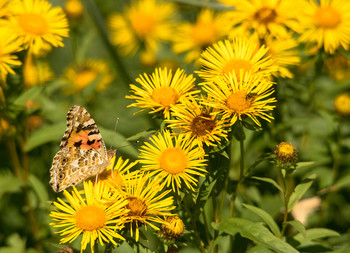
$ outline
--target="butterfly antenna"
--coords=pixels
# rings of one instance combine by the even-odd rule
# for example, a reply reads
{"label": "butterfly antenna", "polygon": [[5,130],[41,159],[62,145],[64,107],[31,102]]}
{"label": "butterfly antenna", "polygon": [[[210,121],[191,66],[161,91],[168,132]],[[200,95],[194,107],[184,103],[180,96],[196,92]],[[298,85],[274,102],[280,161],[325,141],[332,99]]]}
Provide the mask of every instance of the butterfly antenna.
{"label": "butterfly antenna", "polygon": [[[116,132],[118,123],[119,123],[119,118],[117,118],[115,123],[114,132]],[[112,149],[113,144],[112,143],[109,149]]]}

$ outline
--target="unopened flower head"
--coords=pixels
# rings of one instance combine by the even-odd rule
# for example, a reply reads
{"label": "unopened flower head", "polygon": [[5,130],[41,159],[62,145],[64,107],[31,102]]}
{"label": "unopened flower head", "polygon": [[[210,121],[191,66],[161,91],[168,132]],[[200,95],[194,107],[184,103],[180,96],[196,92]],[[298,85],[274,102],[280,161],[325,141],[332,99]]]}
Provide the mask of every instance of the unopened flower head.
{"label": "unopened flower head", "polygon": [[297,158],[297,153],[295,148],[292,144],[285,142],[281,142],[277,147],[275,151],[276,159],[278,163],[286,165],[294,164],[296,162]]}
{"label": "unopened flower head", "polygon": [[343,116],[350,116],[350,94],[348,93],[344,93],[338,96],[337,96],[334,102],[334,104],[336,112]]}
{"label": "unopened flower head", "polygon": [[185,230],[185,226],[181,218],[180,218],[176,215],[172,216],[168,216],[164,218],[165,222],[162,225],[159,232],[159,236],[167,241],[174,243],[176,241],[182,236]]}
{"label": "unopened flower head", "polygon": [[65,8],[64,9],[68,19],[73,20],[77,20],[81,18],[82,18],[84,11],[84,7],[81,1],[79,0],[67,0],[65,4]]}
{"label": "unopened flower head", "polygon": [[151,75],[144,74],[139,76],[136,80],[141,86],[141,87],[131,84],[130,87],[134,95],[126,96],[126,98],[133,99],[137,101],[127,107],[135,107],[152,109],[150,113],[161,113],[165,119],[170,119],[170,109],[177,106],[182,98],[197,94],[201,91],[194,90],[195,86],[194,84],[195,78],[191,75],[187,76],[183,70],[177,69],[173,76],[172,71],[165,68],[157,68],[153,74]]}
{"label": "unopened flower head", "polygon": [[141,147],[139,158],[141,164],[143,164],[142,169],[146,171],[150,171],[151,176],[156,175],[162,178],[165,182],[167,187],[172,186],[172,190],[179,192],[179,189],[185,184],[190,190],[194,191],[194,188],[197,184],[197,176],[203,176],[206,171],[203,167],[205,164],[204,153],[202,148],[198,147],[196,142],[194,142],[192,138],[189,138],[185,135],[172,136],[169,131],[166,130],[150,138],[150,142],[146,142],[144,146]]}

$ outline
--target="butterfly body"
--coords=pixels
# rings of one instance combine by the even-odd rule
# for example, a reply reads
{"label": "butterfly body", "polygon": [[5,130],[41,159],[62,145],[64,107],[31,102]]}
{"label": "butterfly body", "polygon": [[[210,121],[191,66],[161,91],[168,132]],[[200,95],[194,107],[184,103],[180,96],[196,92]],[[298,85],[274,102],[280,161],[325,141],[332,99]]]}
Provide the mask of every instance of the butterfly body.
{"label": "butterfly body", "polygon": [[69,187],[77,184],[88,178],[96,175],[104,171],[109,164],[111,159],[115,154],[115,150],[107,150],[100,133],[95,122],[85,108],[75,105],[69,111],[67,115],[67,128],[62,139],[59,150],[54,157],[50,173],[51,177],[50,184],[56,193]]}

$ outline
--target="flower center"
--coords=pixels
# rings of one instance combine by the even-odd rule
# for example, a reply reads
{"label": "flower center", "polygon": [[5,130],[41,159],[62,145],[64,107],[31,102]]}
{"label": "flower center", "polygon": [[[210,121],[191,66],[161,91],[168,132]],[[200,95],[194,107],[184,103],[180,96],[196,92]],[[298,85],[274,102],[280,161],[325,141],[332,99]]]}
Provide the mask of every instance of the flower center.
{"label": "flower center", "polygon": [[249,97],[247,99],[247,95],[245,92],[241,91],[237,91],[230,94],[227,99],[226,103],[229,108],[237,113],[241,113],[245,110],[251,107],[252,101]]}
{"label": "flower center", "polygon": [[211,23],[202,22],[194,25],[192,31],[192,37],[195,44],[204,48],[205,47],[210,45],[216,41],[217,39],[217,34],[216,27]]}
{"label": "flower center", "polygon": [[152,97],[153,100],[158,103],[164,106],[168,106],[176,103],[179,97],[177,93],[173,88],[169,87],[161,87],[153,90]]}
{"label": "flower center", "polygon": [[43,35],[48,32],[48,24],[45,19],[41,16],[37,14],[33,13],[26,13],[28,14],[23,14],[18,17],[18,21],[20,26],[26,33],[36,35]]}
{"label": "flower center", "polygon": [[245,60],[237,59],[233,59],[226,63],[226,64],[222,69],[223,74],[235,73],[236,77],[239,77],[240,75],[240,70],[243,69],[243,73],[245,73],[252,69],[252,65],[248,62]]}
{"label": "flower center", "polygon": [[129,202],[126,207],[126,208],[130,210],[129,213],[130,216],[139,216],[141,217],[145,215],[147,211],[147,206],[139,199],[135,197],[130,197],[128,198]]}
{"label": "flower center", "polygon": [[106,214],[104,209],[102,207],[91,205],[89,205],[84,207],[77,211],[75,215],[76,225],[78,227],[85,231],[90,231],[97,230],[103,228],[107,220]]}
{"label": "flower center", "polygon": [[[132,15],[130,20],[132,28],[133,28],[137,36],[141,38],[145,38],[148,35],[152,33],[155,27],[156,20],[155,19],[153,16],[147,13],[139,12],[137,12]],[[154,15],[156,15],[155,12]]]}
{"label": "flower center", "polygon": [[88,68],[83,68],[77,70],[76,80],[75,81],[76,85],[80,88],[83,88],[87,86],[94,81],[97,77],[97,72],[92,69]]}
{"label": "flower center", "polygon": [[209,114],[207,114],[203,113],[203,114],[196,116],[193,120],[191,124],[191,129],[194,135],[199,136],[203,136],[210,132],[214,129],[216,125],[216,121],[211,119]]}
{"label": "flower center", "polygon": [[336,28],[341,22],[341,18],[338,12],[332,8],[330,7],[325,7],[321,8],[319,7],[314,16],[314,20],[317,26],[328,29]]}
{"label": "flower center", "polygon": [[268,24],[269,23],[273,22],[277,16],[277,12],[273,9],[266,7],[264,7],[260,9],[254,14],[254,18],[260,23]]}
{"label": "flower center", "polygon": [[178,148],[169,148],[165,150],[164,150],[161,155],[159,159],[160,168],[173,175],[181,173],[187,168],[188,164],[188,160],[186,155],[182,149]]}

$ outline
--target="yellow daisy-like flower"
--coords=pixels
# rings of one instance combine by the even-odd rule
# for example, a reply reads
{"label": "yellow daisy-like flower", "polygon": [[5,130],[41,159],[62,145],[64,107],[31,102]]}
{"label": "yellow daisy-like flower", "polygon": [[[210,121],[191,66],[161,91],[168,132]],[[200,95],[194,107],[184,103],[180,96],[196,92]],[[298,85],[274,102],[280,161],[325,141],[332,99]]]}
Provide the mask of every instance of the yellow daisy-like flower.
{"label": "yellow daisy-like flower", "polygon": [[185,57],[185,62],[191,62],[197,60],[203,50],[207,47],[211,45],[226,35],[227,35],[230,30],[230,25],[228,24],[228,20],[225,14],[215,14],[213,10],[207,9],[203,9],[198,15],[197,19],[195,23],[185,22],[179,24],[177,29],[176,36],[173,36],[173,49],[175,53],[179,53],[188,52]]}
{"label": "yellow daisy-like flower", "polygon": [[305,26],[305,30],[299,39],[304,42],[316,42],[318,48],[324,47],[325,52],[332,54],[340,47],[343,47],[346,51],[349,47],[350,39],[350,2],[346,0],[321,0],[319,6],[314,0],[307,1],[303,9],[302,21]]}
{"label": "yellow daisy-like flower", "polygon": [[156,230],[160,229],[152,223],[164,224],[164,221],[161,216],[171,215],[170,211],[175,208],[172,197],[165,197],[170,192],[163,190],[164,186],[159,178],[151,180],[148,175],[141,174],[140,176],[134,179],[134,182],[129,182],[126,187],[126,193],[125,197],[128,202],[126,207],[130,211],[124,216],[125,220],[125,224],[130,223],[130,228],[131,236],[133,236],[135,229],[135,240],[138,241],[139,237],[139,226],[144,224],[146,230],[148,225]]}
{"label": "yellow daisy-like flower", "polygon": [[68,37],[68,33],[69,31],[67,19],[61,7],[53,7],[50,3],[45,0],[14,0],[11,5],[11,9],[13,16],[11,16],[10,20],[19,36],[24,40],[25,46],[35,53],[39,52],[42,47],[46,47],[44,44],[48,43],[55,47],[63,47],[62,37]]}
{"label": "yellow daisy-like flower", "polygon": [[[11,15],[11,11],[10,4],[12,4],[8,1],[10,0],[0,0],[0,16],[1,20],[2,18],[7,18]],[[0,21],[0,23],[1,22],[3,21]]]}
{"label": "yellow daisy-like flower", "polygon": [[221,139],[223,138],[227,140],[227,130],[224,128],[228,126],[227,125],[226,121],[222,120],[217,117],[216,109],[208,106],[204,104],[208,99],[201,98],[199,101],[195,98],[191,97],[192,98],[183,100],[181,104],[177,107],[172,108],[172,114],[175,119],[167,120],[165,122],[170,124],[169,127],[172,128],[175,133],[180,131],[180,134],[186,134],[190,137],[194,137],[200,147],[202,147],[203,143],[209,146],[215,146],[220,143]]}
{"label": "yellow daisy-like flower", "polygon": [[335,109],[340,115],[345,116],[350,116],[350,95],[347,93],[343,93],[336,97],[335,101],[334,102]]}
{"label": "yellow daisy-like flower", "polygon": [[193,89],[195,88],[194,82],[195,80],[192,75],[187,76],[183,71],[185,70],[177,69],[174,75],[173,75],[171,70],[157,68],[153,74],[151,75],[144,74],[139,76],[136,80],[141,86],[141,88],[134,85],[130,85],[131,91],[136,95],[126,96],[126,98],[134,99],[137,101],[127,107],[133,107],[147,108],[151,109],[151,113],[156,113],[161,112],[167,120],[170,118],[170,108],[178,105],[180,100],[181,99],[201,92]]}
{"label": "yellow daisy-like flower", "polygon": [[102,91],[108,88],[108,87],[113,80],[114,76],[111,72],[106,62],[102,60],[95,60],[89,59],[73,65],[69,67],[65,70],[64,76],[70,86],[65,87],[64,90],[67,94],[73,94],[81,91],[90,85],[94,83],[96,91]]}
{"label": "yellow daisy-like flower", "polygon": [[245,34],[250,32],[257,33],[260,38],[262,38],[270,34],[279,38],[286,36],[288,32],[288,28],[301,33],[301,28],[298,18],[299,12],[302,7],[303,1],[299,0],[294,1],[286,0],[242,0],[240,1],[236,1],[235,10],[231,12],[231,19],[235,28],[233,32],[236,36],[238,31],[239,34]]}
{"label": "yellow daisy-like flower", "polygon": [[293,73],[289,71],[288,67],[298,65],[301,60],[299,55],[299,51],[297,49],[298,44],[296,40],[290,36],[288,36],[283,39],[277,39],[272,36],[268,36],[264,38],[262,43],[269,49],[268,54],[274,62],[273,64],[277,67],[276,71],[271,73],[275,76],[280,76],[284,78],[293,78]]}
{"label": "yellow daisy-like flower", "polygon": [[324,65],[330,76],[332,78],[337,81],[342,81],[350,79],[350,71],[349,73],[350,65],[350,59],[345,56],[341,54],[336,54],[324,60]]}
{"label": "yellow daisy-like flower", "polygon": [[207,105],[218,109],[223,114],[223,118],[230,120],[230,124],[233,125],[237,120],[242,120],[242,116],[247,116],[253,120],[258,126],[261,126],[258,117],[270,122],[273,117],[267,113],[275,107],[272,103],[276,102],[276,98],[268,98],[274,91],[272,87],[273,83],[265,78],[249,73],[245,74],[241,73],[240,79],[233,75],[222,78],[217,78],[212,82],[203,84],[203,88],[214,101],[207,103]]}
{"label": "yellow daisy-like flower", "polygon": [[82,18],[84,11],[84,7],[81,1],[79,0],[67,0],[65,4],[65,12],[69,20],[77,20],[81,18]]}
{"label": "yellow daisy-like flower", "polygon": [[199,61],[202,67],[200,71],[197,72],[199,76],[209,81],[218,76],[225,76],[233,73],[239,77],[242,70],[245,73],[251,71],[254,73],[259,73],[262,75],[269,75],[275,68],[270,56],[267,56],[268,50],[264,45],[260,47],[260,45],[255,39],[241,38],[237,38],[232,41],[227,40],[216,43],[203,52]]}
{"label": "yellow daisy-like flower", "polygon": [[126,240],[116,231],[123,228],[123,220],[120,218],[129,211],[125,208],[128,202],[120,196],[116,195],[112,204],[106,205],[103,200],[104,199],[104,195],[109,194],[110,189],[107,185],[99,183],[95,186],[90,182],[84,181],[84,198],[81,193],[74,187],[71,193],[65,190],[63,193],[66,198],[68,203],[59,198],[53,203],[58,210],[50,212],[50,216],[53,217],[54,222],[49,224],[58,228],[67,227],[57,232],[58,233],[65,237],[60,240],[60,243],[72,242],[82,233],[81,252],[85,250],[88,243],[91,245],[91,252],[94,252],[94,246],[96,239],[102,246],[105,242],[117,245],[115,239]]}
{"label": "yellow daisy-like flower", "polygon": [[43,84],[53,79],[54,75],[48,63],[39,61],[37,62],[33,62],[33,60],[32,55],[29,54],[25,62],[23,69],[23,80],[26,87],[32,87],[34,86]]}
{"label": "yellow daisy-like flower", "polygon": [[22,50],[22,42],[13,32],[9,27],[3,26],[4,27],[0,27],[0,76],[1,80],[4,80],[8,73],[12,74],[16,74],[13,70],[9,65],[13,65],[17,66],[22,64],[18,59],[17,55],[12,55],[15,53]]}
{"label": "yellow daisy-like flower", "polygon": [[171,20],[173,15],[176,11],[174,5],[170,3],[159,2],[155,0],[140,0],[135,2],[121,14],[113,14],[109,19],[108,24],[111,34],[111,42],[120,48],[122,53],[126,55],[134,55],[142,43],[145,46],[146,50],[156,51],[158,43],[161,41],[168,41],[172,35],[173,25]]}
{"label": "yellow daisy-like flower", "polygon": [[[119,157],[117,162],[115,166],[114,167],[110,166],[102,173],[98,175],[98,181],[102,181],[104,182],[112,188],[117,190],[118,191],[125,191],[125,187],[131,183],[136,181],[135,178],[139,176],[139,171],[132,171],[131,173],[130,169],[135,166],[138,162],[133,162],[129,163],[129,159],[123,160],[122,157]],[[114,160],[117,158],[114,156],[111,161],[111,164],[114,164]],[[93,183],[93,178],[92,181]]]}
{"label": "yellow daisy-like flower", "polygon": [[169,131],[166,130],[150,138],[150,142],[146,142],[141,148],[139,158],[140,163],[143,164],[142,169],[146,171],[151,171],[150,176],[156,175],[164,179],[167,187],[172,186],[172,190],[179,192],[183,182],[192,192],[197,183],[197,176],[203,176],[206,171],[203,167],[205,165],[205,154],[202,148],[198,147],[194,141],[184,135],[172,136]]}

